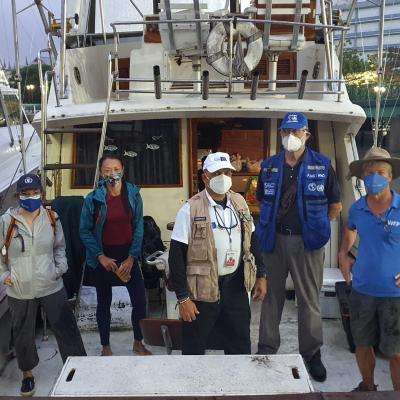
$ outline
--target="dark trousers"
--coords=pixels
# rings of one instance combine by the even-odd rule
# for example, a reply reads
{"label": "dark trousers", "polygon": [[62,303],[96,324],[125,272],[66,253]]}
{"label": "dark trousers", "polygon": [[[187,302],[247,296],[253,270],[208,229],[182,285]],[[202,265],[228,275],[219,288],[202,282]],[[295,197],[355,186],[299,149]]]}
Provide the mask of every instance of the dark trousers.
{"label": "dark trousers", "polygon": [[[101,343],[102,347],[110,344],[110,334],[111,314],[110,310],[112,299],[112,287],[115,273],[106,271],[101,265],[95,270],[97,275],[95,282],[97,297],[97,309],[96,316]],[[140,268],[136,261],[131,272],[131,279],[125,285],[128,291],[130,297],[132,308],[131,318],[134,336],[134,340],[142,340],[143,336],[139,324],[140,320],[146,317],[146,302],[144,282]],[[123,285],[122,280],[119,284]]]}
{"label": "dark trousers", "polygon": [[241,269],[234,273],[234,274],[219,278],[220,300],[212,303],[195,301],[199,313],[194,322],[183,322],[182,354],[187,355],[203,355],[209,343],[218,341],[218,348],[224,350],[225,354],[251,354],[250,327],[250,323],[251,315],[248,295],[244,287],[243,278],[243,270]]}
{"label": "dark trousers", "polygon": [[35,343],[35,336],[36,318],[38,306],[41,305],[45,311],[56,339],[63,362],[70,356],[86,356],[84,345],[71,308],[67,300],[65,289],[47,296],[39,298],[24,300],[8,297],[8,301],[11,313],[14,344],[19,368],[23,371],[27,371],[31,370],[38,364],[39,360]]}

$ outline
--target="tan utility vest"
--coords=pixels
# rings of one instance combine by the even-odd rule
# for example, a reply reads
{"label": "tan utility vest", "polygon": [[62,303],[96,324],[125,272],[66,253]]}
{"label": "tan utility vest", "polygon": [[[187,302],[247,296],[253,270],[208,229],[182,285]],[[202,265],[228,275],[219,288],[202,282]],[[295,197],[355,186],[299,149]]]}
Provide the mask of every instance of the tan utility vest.
{"label": "tan utility vest", "polygon": [[[215,302],[219,300],[218,270],[217,261],[217,252],[215,245],[214,237],[211,226],[211,221],[208,209],[209,203],[205,189],[188,200],[190,205],[191,237],[188,244],[187,261],[187,281],[191,299],[199,301],[210,302]],[[252,217],[249,212],[247,205],[244,199],[240,194],[230,191],[227,195],[241,222],[242,238],[242,249],[244,265],[244,285],[247,291],[251,291],[255,283],[256,277],[256,268],[254,256],[250,251],[252,228]]]}

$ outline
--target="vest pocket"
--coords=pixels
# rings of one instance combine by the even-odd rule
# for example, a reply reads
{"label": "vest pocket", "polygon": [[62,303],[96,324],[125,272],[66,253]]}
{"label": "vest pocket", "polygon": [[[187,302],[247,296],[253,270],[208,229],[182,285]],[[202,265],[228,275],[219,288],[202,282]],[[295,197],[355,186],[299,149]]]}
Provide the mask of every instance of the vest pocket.
{"label": "vest pocket", "polygon": [[194,300],[200,300],[209,301],[211,295],[211,291],[212,287],[210,273],[211,275],[211,266],[188,265],[186,270],[188,286]]}

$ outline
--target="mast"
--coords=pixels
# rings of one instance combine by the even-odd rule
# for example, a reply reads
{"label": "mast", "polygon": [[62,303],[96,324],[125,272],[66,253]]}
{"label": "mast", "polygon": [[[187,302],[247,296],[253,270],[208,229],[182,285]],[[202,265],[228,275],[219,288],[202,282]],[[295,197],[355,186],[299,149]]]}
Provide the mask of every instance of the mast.
{"label": "mast", "polygon": [[25,153],[24,132],[24,126],[23,128],[24,120],[24,115],[22,105],[21,75],[20,73],[19,50],[19,45],[17,23],[16,0],[12,0],[12,7],[13,29],[14,45],[15,53],[16,75],[16,79],[18,90],[19,103],[20,131],[20,148],[22,159],[22,163],[24,174],[26,173],[26,157]]}
{"label": "mast", "polygon": [[382,93],[383,93],[385,89],[382,85],[383,81],[383,52],[384,30],[384,18],[385,4],[385,0],[381,0],[380,11],[380,21],[379,40],[378,55],[377,78],[376,97],[376,102],[375,123],[373,135],[373,146],[377,146],[378,143],[379,123],[380,106]]}

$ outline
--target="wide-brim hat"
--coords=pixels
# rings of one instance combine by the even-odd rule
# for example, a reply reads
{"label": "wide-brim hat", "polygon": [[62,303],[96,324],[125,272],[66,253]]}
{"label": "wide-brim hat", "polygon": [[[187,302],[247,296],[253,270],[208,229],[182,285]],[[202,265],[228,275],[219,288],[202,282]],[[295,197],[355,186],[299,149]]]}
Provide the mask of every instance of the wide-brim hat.
{"label": "wide-brim hat", "polygon": [[389,163],[392,167],[392,175],[393,179],[394,179],[400,176],[400,158],[391,157],[391,156],[387,150],[377,147],[372,147],[365,155],[363,159],[354,161],[350,163],[349,167],[351,176],[354,176],[361,179],[363,176],[363,166],[366,162],[375,161],[381,161]]}

